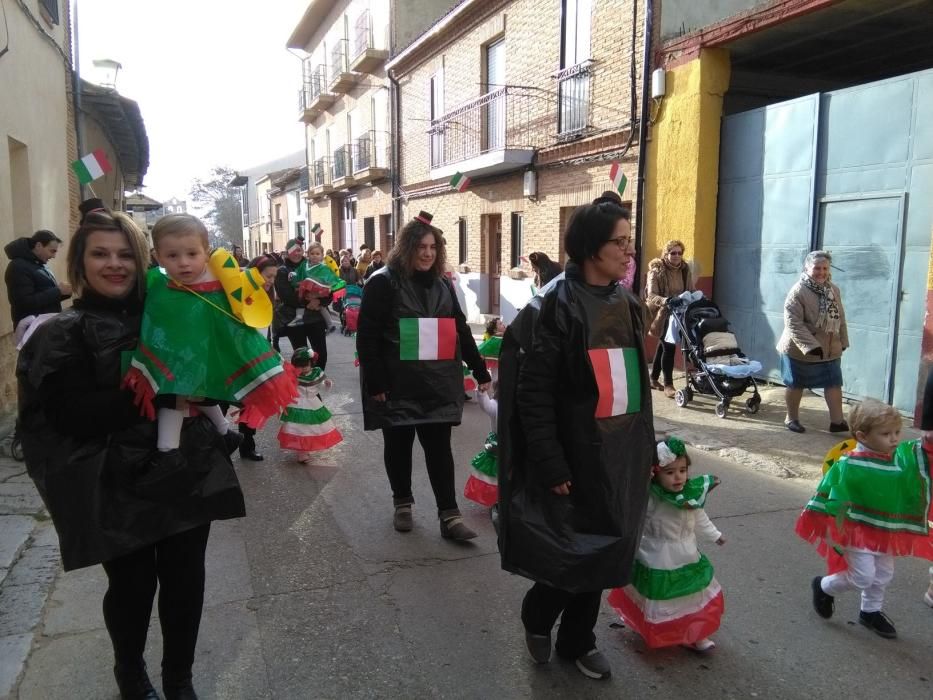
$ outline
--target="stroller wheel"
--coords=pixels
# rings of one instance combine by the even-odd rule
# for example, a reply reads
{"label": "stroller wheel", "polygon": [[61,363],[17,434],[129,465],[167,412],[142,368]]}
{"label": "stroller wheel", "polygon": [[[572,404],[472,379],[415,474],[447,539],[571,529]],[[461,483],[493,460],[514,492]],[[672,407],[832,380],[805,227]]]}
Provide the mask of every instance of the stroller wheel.
{"label": "stroller wheel", "polygon": [[746,409],[749,414],[755,414],[758,412],[761,402],[760,397],[752,397],[746,400],[745,405]]}
{"label": "stroller wheel", "polygon": [[689,402],[690,398],[688,395],[687,390],[678,390],[675,394],[674,398],[677,406],[682,408],[686,406]]}
{"label": "stroller wheel", "polygon": [[24,461],[24,454],[22,448],[22,444],[20,439],[18,436],[14,436],[11,441],[10,448],[11,455],[15,460],[20,462]]}
{"label": "stroller wheel", "polygon": [[725,418],[727,414],[728,407],[728,403],[724,401],[720,401],[715,408],[715,413],[717,417],[721,418]]}

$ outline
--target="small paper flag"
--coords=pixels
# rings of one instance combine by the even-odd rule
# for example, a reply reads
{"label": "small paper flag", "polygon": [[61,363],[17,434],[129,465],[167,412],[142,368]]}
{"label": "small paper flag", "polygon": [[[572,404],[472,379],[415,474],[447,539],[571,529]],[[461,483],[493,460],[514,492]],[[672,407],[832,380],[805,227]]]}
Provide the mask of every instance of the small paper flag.
{"label": "small paper flag", "polygon": [[626,188],[627,182],[627,178],[622,171],[621,165],[617,162],[613,162],[610,171],[610,178],[613,184],[614,188],[619,194],[621,196]]}
{"label": "small paper flag", "polygon": [[459,172],[454,174],[449,183],[450,187],[460,192],[464,192],[469,186],[471,182],[471,178],[466,176]]}
{"label": "small paper flag", "polygon": [[99,149],[71,163],[72,168],[76,174],[81,185],[87,184],[101,177],[112,170],[112,166],[107,158],[105,152],[101,149]]}

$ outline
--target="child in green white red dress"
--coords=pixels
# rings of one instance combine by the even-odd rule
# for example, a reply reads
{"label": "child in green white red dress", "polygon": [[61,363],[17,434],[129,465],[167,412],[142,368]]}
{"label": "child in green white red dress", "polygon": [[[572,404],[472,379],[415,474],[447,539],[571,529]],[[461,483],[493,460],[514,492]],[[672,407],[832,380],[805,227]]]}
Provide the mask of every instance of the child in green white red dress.
{"label": "child in green white red dress", "polygon": [[709,561],[698,549],[698,538],[710,543],[724,544],[725,540],[703,509],[707,495],[720,481],[709,474],[688,479],[689,456],[682,440],[670,437],[656,445],[657,460],[651,485],[642,539],[636,557],[631,584],[611,591],[607,599],[627,625],[640,634],[649,648],[683,645],[696,651],[706,652],[716,647],[709,636],[719,628],[724,608],[723,594]]}
{"label": "child in green white red dress", "polygon": [[870,398],[851,409],[848,423],[857,442],[855,449],[839,458],[828,470],[798,519],[795,532],[817,547],[817,551],[827,560],[829,575],[815,577],[811,583],[813,605],[818,615],[826,619],[833,616],[835,597],[843,592],[857,590],[861,594],[859,623],[884,638],[896,638],[896,629],[882,609],[886,589],[893,577],[895,556],[917,556],[933,561],[933,540],[929,523],[931,516],[931,477],[929,456],[921,440],[899,442],[902,418],[893,407]]}
{"label": "child in green white red dress", "polygon": [[497,388],[498,360],[502,340],[506,327],[500,318],[494,318],[487,325],[483,343],[477,347],[492,377],[492,386],[488,392],[478,393],[478,404],[490,416],[491,430],[485,441],[483,451],[477,454],[471,461],[471,472],[465,485],[464,492],[465,497],[487,507],[493,506],[498,500],[498,483],[497,407],[497,401],[494,397]]}
{"label": "child in green white red dress", "polygon": [[328,389],[332,387],[332,381],[325,377],[323,369],[315,366],[316,355],[305,347],[299,347],[292,356],[291,363],[297,372],[298,390],[299,396],[284,412],[281,417],[281,427],[278,434],[279,443],[282,448],[297,452],[297,460],[303,464],[309,462],[312,452],[328,449],[342,441],[342,436],[334,424],[331,413],[324,404],[319,393],[321,387]]}

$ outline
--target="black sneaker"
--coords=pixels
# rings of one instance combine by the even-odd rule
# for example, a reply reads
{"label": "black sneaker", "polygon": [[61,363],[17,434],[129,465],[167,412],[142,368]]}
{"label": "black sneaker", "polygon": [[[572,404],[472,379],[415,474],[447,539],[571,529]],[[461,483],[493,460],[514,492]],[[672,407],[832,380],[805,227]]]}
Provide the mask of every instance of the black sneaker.
{"label": "black sneaker", "polygon": [[611,678],[611,669],[607,660],[598,649],[594,648],[582,656],[576,659],[575,663],[580,672],[584,675],[589,678],[600,680]]}
{"label": "black sneaker", "polygon": [[882,611],[870,612],[861,611],[859,615],[859,623],[868,628],[883,638],[893,639],[897,637],[896,629],[891,621]]}
{"label": "black sneaker", "polygon": [[544,664],[549,662],[552,648],[551,635],[540,635],[532,634],[526,630],[525,635],[526,646],[534,661],[539,664]]}
{"label": "black sneaker", "polygon": [[813,606],[818,615],[824,619],[828,619],[832,617],[834,612],[834,597],[824,592],[821,587],[822,576],[817,576],[812,581]]}

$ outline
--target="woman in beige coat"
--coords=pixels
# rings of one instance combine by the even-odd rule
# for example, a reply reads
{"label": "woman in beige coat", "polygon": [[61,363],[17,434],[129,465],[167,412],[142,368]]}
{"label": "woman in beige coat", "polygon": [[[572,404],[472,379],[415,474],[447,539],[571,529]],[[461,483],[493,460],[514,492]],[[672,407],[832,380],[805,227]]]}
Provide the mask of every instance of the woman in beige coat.
{"label": "woman in beige coat", "polygon": [[[658,344],[652,365],[651,376],[651,388],[662,390],[668,398],[673,398],[676,392],[673,386],[673,370],[676,346],[672,343],[664,342],[670,313],[667,304],[668,299],[675,297],[686,291],[694,291],[694,284],[690,268],[684,260],[685,246],[679,239],[666,242],[662,257],[654,259],[649,263],[645,295],[649,311],[653,317],[648,333],[658,339]],[[663,386],[658,382],[663,368],[664,378]]]}
{"label": "woman in beige coat", "polygon": [[831,255],[825,251],[817,250],[807,255],[803,274],[787,295],[784,306],[785,328],[777,346],[781,356],[782,378],[786,386],[785,396],[786,408],[785,426],[792,432],[802,433],[806,431],[799,421],[799,406],[804,388],[822,388],[830,414],[829,432],[848,432],[849,428],[844,418],[842,406],[842,388],[841,357],[848,344],[847,327],[839,288],[830,282]]}

